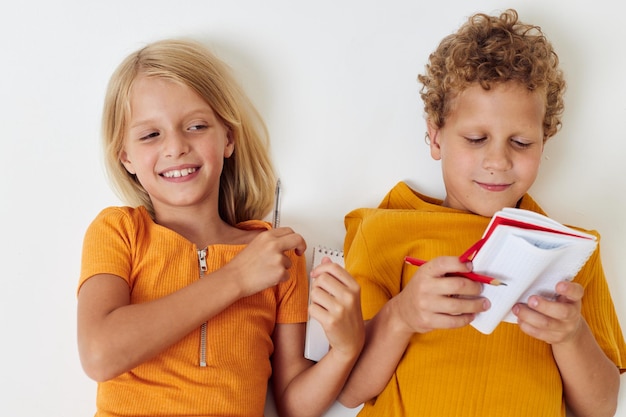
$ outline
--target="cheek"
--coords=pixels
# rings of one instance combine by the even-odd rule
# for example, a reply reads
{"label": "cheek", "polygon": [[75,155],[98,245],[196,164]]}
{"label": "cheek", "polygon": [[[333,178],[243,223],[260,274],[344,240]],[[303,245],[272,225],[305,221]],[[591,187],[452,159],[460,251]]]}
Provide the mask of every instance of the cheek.
{"label": "cheek", "polygon": [[482,159],[479,153],[466,150],[462,150],[451,148],[446,148],[442,148],[440,153],[442,166],[446,165],[446,169],[450,170],[456,173],[471,171],[478,168],[482,165]]}
{"label": "cheek", "polygon": [[525,159],[517,164],[518,168],[518,172],[525,177],[530,181],[534,181],[538,174],[540,166],[541,160],[541,155],[539,155],[534,157]]}

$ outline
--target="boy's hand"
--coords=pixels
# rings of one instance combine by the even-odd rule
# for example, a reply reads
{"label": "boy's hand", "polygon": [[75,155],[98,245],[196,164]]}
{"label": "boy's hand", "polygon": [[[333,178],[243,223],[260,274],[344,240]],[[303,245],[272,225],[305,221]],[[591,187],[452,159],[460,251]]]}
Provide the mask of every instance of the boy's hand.
{"label": "boy's hand", "polygon": [[394,308],[403,323],[410,332],[425,333],[434,329],[455,328],[463,327],[471,322],[477,313],[488,310],[490,306],[489,300],[480,296],[482,285],[469,279],[458,276],[453,276],[454,272],[470,272],[471,264],[461,263],[457,257],[438,257],[426,263],[418,269],[408,284],[394,299]]}
{"label": "boy's hand", "polygon": [[326,334],[332,349],[345,354],[347,359],[351,360],[358,356],[364,344],[365,335],[363,318],[361,310],[360,287],[354,279],[344,268],[325,257],[320,265],[311,271],[312,282],[311,286],[309,312],[311,316],[320,322]]}
{"label": "boy's hand", "polygon": [[556,300],[552,301],[542,297],[534,295],[528,299],[528,304],[517,303],[513,308],[513,313],[517,316],[520,329],[526,334],[550,344],[558,344],[571,340],[579,329],[582,320],[581,311],[581,301],[584,294],[584,288],[579,284],[567,281],[562,281],[557,284],[555,289],[557,294]]}

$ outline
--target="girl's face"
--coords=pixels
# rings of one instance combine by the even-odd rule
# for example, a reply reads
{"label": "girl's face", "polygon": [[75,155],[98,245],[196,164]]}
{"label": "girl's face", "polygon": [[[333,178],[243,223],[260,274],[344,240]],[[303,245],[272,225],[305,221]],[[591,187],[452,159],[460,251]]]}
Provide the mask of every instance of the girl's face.
{"label": "girl's face", "polygon": [[125,131],[124,145],[120,158],[128,172],[135,175],[150,197],[156,214],[163,210],[207,204],[217,206],[219,191],[219,182],[224,160],[233,154],[234,144],[227,129],[214,113],[212,109],[197,93],[187,86],[164,78],[140,76],[133,85],[130,100],[130,116]]}
{"label": "girl's face", "polygon": [[443,205],[449,207],[490,217],[503,207],[514,207],[535,181],[538,172],[544,144],[543,125],[545,103],[541,93],[527,91],[523,86],[515,82],[493,85],[491,90],[485,90],[479,85],[473,85],[460,93],[453,101],[450,113],[443,127],[428,126],[431,154],[435,160],[441,160],[446,195]]}

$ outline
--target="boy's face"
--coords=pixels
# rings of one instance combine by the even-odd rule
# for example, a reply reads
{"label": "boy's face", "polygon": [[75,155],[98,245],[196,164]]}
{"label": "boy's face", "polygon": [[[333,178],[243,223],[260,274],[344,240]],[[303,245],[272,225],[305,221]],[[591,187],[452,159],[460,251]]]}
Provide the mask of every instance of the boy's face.
{"label": "boy's face", "polygon": [[537,176],[544,144],[543,121],[546,106],[542,94],[530,91],[514,81],[501,84],[494,84],[488,92],[477,83],[464,90],[453,100],[450,112],[443,127],[437,128],[428,122],[431,156],[436,160],[441,160],[446,195],[443,205],[449,207],[490,217],[503,207],[515,207],[520,198],[528,191]]}

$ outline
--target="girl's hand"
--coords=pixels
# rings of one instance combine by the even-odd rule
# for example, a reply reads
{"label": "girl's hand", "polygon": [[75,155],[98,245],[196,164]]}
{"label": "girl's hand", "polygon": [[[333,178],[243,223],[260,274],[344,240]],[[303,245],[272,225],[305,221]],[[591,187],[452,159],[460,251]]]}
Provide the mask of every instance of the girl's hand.
{"label": "girl's hand", "polygon": [[512,311],[517,316],[520,329],[526,334],[550,344],[559,344],[572,339],[581,327],[582,318],[581,313],[581,301],[584,294],[584,288],[579,284],[567,281],[561,281],[556,286],[557,297],[554,301],[535,295],[530,297],[527,304],[520,303],[515,305]]}
{"label": "girl's hand", "polygon": [[294,250],[297,255],[302,255],[306,249],[306,244],[302,236],[294,232],[291,228],[282,227],[261,232],[252,240],[248,246],[244,249],[226,265],[222,269],[228,272],[241,283],[242,297],[254,294],[288,279],[290,275],[289,270],[292,265],[290,258],[286,255],[287,251]]}
{"label": "girl's hand", "polygon": [[331,347],[337,353],[344,353],[349,360],[353,359],[359,355],[364,344],[365,334],[360,299],[360,287],[354,279],[344,268],[325,257],[320,265],[310,272],[312,279],[310,297],[309,314],[321,323]]}
{"label": "girl's hand", "polygon": [[490,306],[489,300],[480,296],[482,289],[482,284],[460,276],[454,276],[454,272],[471,272],[471,264],[461,263],[457,257],[438,257],[426,263],[417,270],[406,287],[393,300],[393,307],[402,324],[408,332],[425,333],[434,329],[455,328],[463,327],[471,322],[477,313],[488,310]]}

